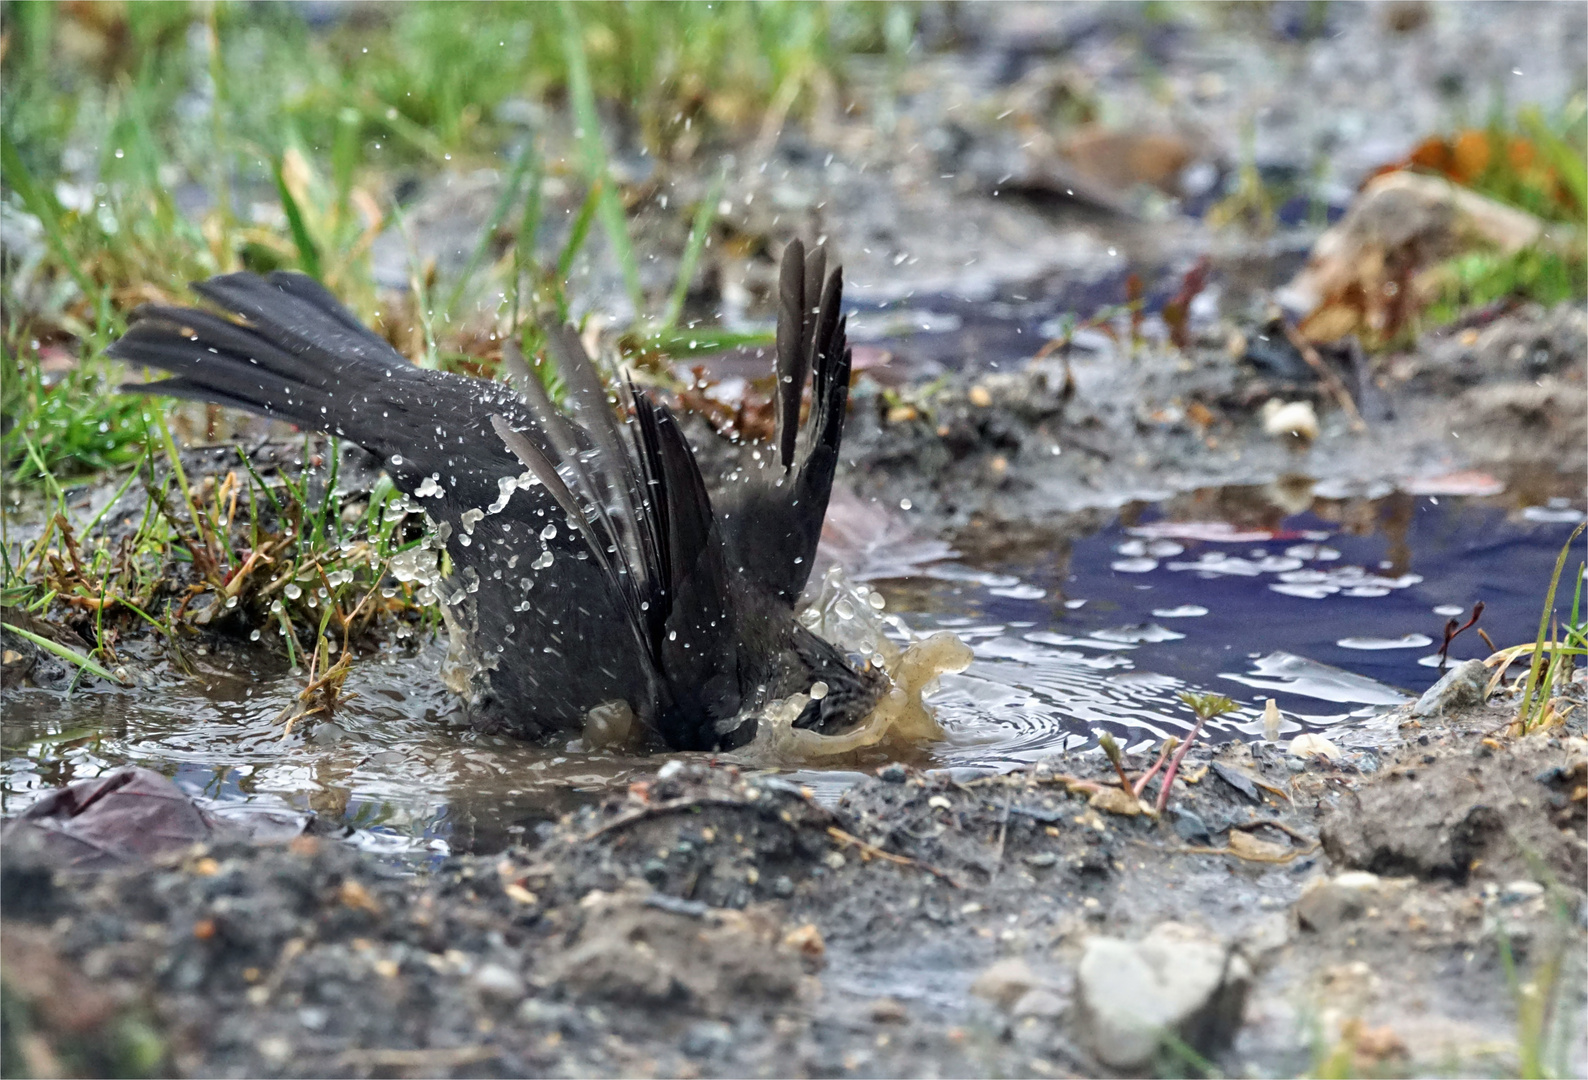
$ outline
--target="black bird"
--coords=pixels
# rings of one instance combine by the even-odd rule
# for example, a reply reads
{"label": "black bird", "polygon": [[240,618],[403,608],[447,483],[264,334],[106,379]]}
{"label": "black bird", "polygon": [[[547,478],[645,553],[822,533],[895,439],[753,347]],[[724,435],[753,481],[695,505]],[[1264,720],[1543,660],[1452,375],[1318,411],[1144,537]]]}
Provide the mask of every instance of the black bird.
{"label": "black bird", "polygon": [[[396,486],[426,509],[456,572],[438,588],[449,624],[462,641],[472,674],[468,692],[475,726],[533,738],[581,730],[591,709],[628,709],[669,746],[680,749],[727,748],[749,741],[764,705],[823,681],[829,690],[801,714],[798,725],[834,733],[865,717],[887,685],[880,671],[853,668],[840,651],[796,622],[794,607],[809,577],[830,494],[844,422],[851,362],[841,310],[842,270],[825,273],[825,248],[789,244],[781,266],[776,344],[776,437],[760,468],[737,474],[714,507],[691,448],[669,408],[625,381],[609,392],[570,325],[549,332],[549,350],[567,387],[563,412],[514,349],[506,353],[515,386],[417,368],[362,324],[317,281],[297,273],[222,275],[192,287],[236,319],[190,308],[144,305],[109,356],[169,371],[176,377],[123,387],[243,409],[350,439],[382,459]],[[800,425],[802,393],[813,385],[808,419]]]}

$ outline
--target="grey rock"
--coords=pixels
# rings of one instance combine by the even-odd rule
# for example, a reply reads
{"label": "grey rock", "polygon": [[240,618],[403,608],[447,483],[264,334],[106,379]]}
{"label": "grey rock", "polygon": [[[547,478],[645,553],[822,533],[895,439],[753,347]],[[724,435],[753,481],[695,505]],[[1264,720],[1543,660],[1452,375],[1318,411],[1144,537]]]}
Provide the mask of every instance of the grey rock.
{"label": "grey rock", "polygon": [[1199,815],[1189,810],[1180,809],[1172,811],[1172,824],[1177,835],[1188,844],[1199,845],[1211,844],[1211,833],[1207,824]]}
{"label": "grey rock", "polygon": [[1348,871],[1331,878],[1319,878],[1308,884],[1294,906],[1298,922],[1302,928],[1320,932],[1328,931],[1346,922],[1360,918],[1380,894],[1380,879],[1376,874],[1360,871]]}
{"label": "grey rock", "polygon": [[502,965],[494,963],[487,963],[480,966],[469,979],[472,985],[484,999],[501,1003],[517,1003],[523,998],[526,992],[525,984],[517,973]]}
{"label": "grey rock", "polygon": [[733,1046],[733,1030],[724,1022],[707,1020],[699,1022],[691,1026],[681,1040],[681,1049],[685,1055],[696,1058],[707,1058],[720,1056]]}
{"label": "grey rock", "polygon": [[516,1017],[519,1022],[528,1025],[540,1025],[560,1027],[568,1026],[577,1013],[571,1005],[532,997],[523,999],[516,1012]]}
{"label": "grey rock", "polygon": [[1538,882],[1524,879],[1510,882],[1501,889],[1500,896],[1502,903],[1512,904],[1536,898],[1543,895],[1546,888]]}
{"label": "grey rock", "polygon": [[1017,1019],[1032,1017],[1048,1020],[1054,1020],[1063,1016],[1067,1008],[1067,1003],[1064,997],[1047,988],[1039,986],[1028,991],[1015,1002],[1011,1014]]}
{"label": "grey rock", "polygon": [[1252,980],[1252,970],[1239,953],[1198,930],[1173,922],[1156,926],[1143,941],[1133,942],[1099,936],[1089,940],[1077,971],[1079,1033],[1101,1062],[1121,1071],[1138,1070],[1149,1064],[1166,1036],[1172,1035],[1206,1057],[1216,1055],[1230,1042],[1239,1026],[1245,997]]}
{"label": "grey rock", "polygon": [[1412,716],[1421,718],[1439,716],[1448,709],[1482,702],[1484,690],[1491,674],[1480,659],[1472,659],[1463,662],[1449,671],[1426,691],[1413,707]]}
{"label": "grey rock", "polygon": [[971,993],[993,1003],[1003,1009],[1010,1009],[1031,991],[1039,985],[1040,981],[1033,970],[1024,960],[1017,958],[1006,958],[996,962],[984,970],[971,985]]}
{"label": "grey rock", "polygon": [[1215,775],[1234,790],[1253,803],[1260,804],[1262,800],[1255,785],[1251,779],[1239,770],[1225,765],[1219,762],[1214,762],[1211,769]]}

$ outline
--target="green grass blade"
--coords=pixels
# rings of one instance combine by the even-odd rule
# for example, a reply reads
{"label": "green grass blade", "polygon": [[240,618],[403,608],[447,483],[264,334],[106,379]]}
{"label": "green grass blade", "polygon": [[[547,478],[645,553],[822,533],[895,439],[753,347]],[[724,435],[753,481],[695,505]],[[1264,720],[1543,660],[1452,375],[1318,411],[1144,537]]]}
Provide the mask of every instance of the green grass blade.
{"label": "green grass blade", "polygon": [[646,344],[669,356],[677,357],[725,351],[732,348],[765,346],[775,343],[775,334],[768,331],[734,331],[717,328],[698,328],[685,330],[671,329],[649,335],[644,339]]}
{"label": "green grass blade", "polygon": [[657,329],[663,331],[675,326],[679,318],[700,257],[709,238],[710,231],[727,177],[727,171],[724,167],[718,174],[703,201],[697,209],[683,255],[680,262],[674,287]]}
{"label": "green grass blade", "polygon": [[465,267],[459,276],[443,309],[448,316],[454,314],[464,291],[483,260],[493,238],[515,202],[526,177],[533,169],[538,187],[538,159],[534,149],[533,137],[526,139],[491,215]]}
{"label": "green grass blade", "polygon": [[9,623],[0,623],[7,630],[85,671],[118,685],[125,685],[123,681],[95,661],[71,648],[53,641]]}
{"label": "green grass blade", "polygon": [[273,177],[294,242],[299,254],[299,264],[303,271],[313,278],[319,279],[321,275],[319,251],[310,234],[299,206],[289,189],[284,177],[282,159],[278,156],[272,162]]}
{"label": "green grass blade", "polygon": [[135,465],[131,470],[127,478],[118,489],[114,495],[87,525],[83,532],[84,537],[89,536],[100,522],[122,497],[139,474],[140,465]]}
{"label": "green grass blade", "polygon": [[588,235],[601,195],[602,181],[597,181],[591,188],[576,214],[567,239],[557,261],[557,276],[559,283],[566,283],[574,262],[587,239]]}
{"label": "green grass blade", "polygon": [[[569,91],[588,177],[592,183],[610,180],[607,158],[580,26],[572,5],[564,0],[561,7],[564,24],[564,48],[568,69]],[[602,183],[602,193],[598,203],[598,213],[621,269],[626,287],[638,316],[644,309],[644,295],[640,280],[638,264],[627,230],[627,222],[615,183]]]}
{"label": "green grass blade", "polygon": [[542,183],[542,170],[537,154],[536,167],[529,179],[514,249],[512,326],[518,327],[521,313],[521,300],[520,293],[525,267],[539,266],[534,257],[536,242],[542,217],[541,189]]}
{"label": "green grass blade", "polygon": [[1538,632],[1535,641],[1532,659],[1521,702],[1518,720],[1524,732],[1530,726],[1533,710],[1532,700],[1539,683],[1539,678],[1546,653],[1545,644],[1558,585],[1572,545],[1588,526],[1588,521],[1580,524],[1573,531],[1559,553],[1547,592]]}

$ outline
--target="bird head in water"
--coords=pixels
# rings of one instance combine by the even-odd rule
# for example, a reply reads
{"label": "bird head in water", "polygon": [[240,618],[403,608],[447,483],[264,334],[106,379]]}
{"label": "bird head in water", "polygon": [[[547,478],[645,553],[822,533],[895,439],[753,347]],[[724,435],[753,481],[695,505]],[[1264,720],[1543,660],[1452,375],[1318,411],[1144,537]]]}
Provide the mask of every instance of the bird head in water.
{"label": "bird head in water", "polygon": [[[754,736],[757,716],[769,703],[824,682],[829,690],[802,712],[797,725],[836,733],[865,718],[887,685],[880,671],[852,666],[842,652],[795,621],[795,607],[812,567],[838,459],[851,366],[841,305],[842,271],[825,272],[825,250],[793,241],[785,251],[779,278],[774,445],[760,468],[741,472],[712,500],[690,446],[668,407],[626,381],[605,385],[570,325],[551,330],[547,345],[568,390],[561,410],[511,345],[504,351],[514,386],[415,367],[362,324],[313,279],[294,273],[224,275],[193,287],[237,320],[196,309],[146,305],[108,355],[172,372],[173,378],[125,388],[234,407],[348,438],[382,458],[396,486],[425,509],[454,572],[437,590],[469,671],[468,692],[478,726],[534,737],[582,730],[589,715],[630,711],[672,748],[709,749],[741,745]],[[812,402],[802,424],[800,403],[808,383]]]}

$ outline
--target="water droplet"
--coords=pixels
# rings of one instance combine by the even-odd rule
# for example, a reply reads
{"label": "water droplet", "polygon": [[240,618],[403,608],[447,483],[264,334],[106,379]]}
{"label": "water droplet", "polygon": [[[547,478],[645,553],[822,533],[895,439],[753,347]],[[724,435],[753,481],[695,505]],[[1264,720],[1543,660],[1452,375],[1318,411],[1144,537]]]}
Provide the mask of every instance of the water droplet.
{"label": "water droplet", "polygon": [[302,594],[302,589],[295,583],[289,583],[284,589],[284,595],[291,600],[297,600]]}
{"label": "water droplet", "polygon": [[255,629],[250,634],[250,640],[256,642],[261,639],[261,630]]}
{"label": "water droplet", "polygon": [[557,533],[556,525],[551,524],[547,524],[541,531],[539,535],[542,541],[548,541],[556,537]]}
{"label": "water droplet", "polygon": [[829,691],[829,685],[824,681],[817,681],[812,684],[809,695],[812,700],[823,700]]}
{"label": "water droplet", "polygon": [[839,599],[834,605],[834,612],[842,619],[849,619],[853,618],[855,614],[855,610],[852,604],[846,599]]}

